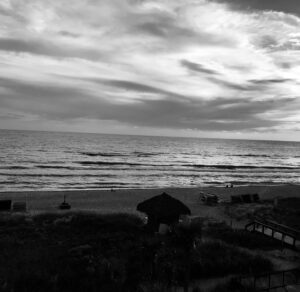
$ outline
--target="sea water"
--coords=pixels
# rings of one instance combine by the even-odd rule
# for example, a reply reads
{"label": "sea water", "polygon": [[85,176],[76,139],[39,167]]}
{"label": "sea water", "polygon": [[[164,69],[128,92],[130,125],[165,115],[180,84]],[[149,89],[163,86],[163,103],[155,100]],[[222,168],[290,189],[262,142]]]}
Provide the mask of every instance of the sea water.
{"label": "sea water", "polygon": [[230,183],[237,185],[264,184],[280,184],[285,183],[300,184],[300,142],[234,140],[158,137],[115,135],[80,133],[68,133],[0,130],[0,191],[56,190],[97,189],[124,188],[147,188],[170,187],[224,186]]}

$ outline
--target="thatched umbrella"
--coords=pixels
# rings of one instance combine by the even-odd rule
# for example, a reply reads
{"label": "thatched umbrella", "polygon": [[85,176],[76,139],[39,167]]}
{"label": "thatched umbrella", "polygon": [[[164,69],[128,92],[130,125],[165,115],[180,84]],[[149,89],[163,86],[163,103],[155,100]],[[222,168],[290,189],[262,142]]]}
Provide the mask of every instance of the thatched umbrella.
{"label": "thatched umbrella", "polygon": [[169,225],[173,223],[178,222],[180,215],[190,215],[191,213],[190,209],[180,201],[176,199],[165,193],[156,196],[142,202],[137,205],[137,210],[144,213],[148,214],[148,225],[152,230],[157,231],[160,223],[168,224]]}

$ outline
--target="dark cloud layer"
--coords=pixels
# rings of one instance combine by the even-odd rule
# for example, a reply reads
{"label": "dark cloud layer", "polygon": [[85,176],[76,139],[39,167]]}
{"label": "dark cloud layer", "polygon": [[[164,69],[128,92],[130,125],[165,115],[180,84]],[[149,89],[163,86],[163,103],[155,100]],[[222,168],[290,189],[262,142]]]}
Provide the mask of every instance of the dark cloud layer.
{"label": "dark cloud layer", "polygon": [[[159,100],[147,99],[140,99],[132,103],[118,104],[100,96],[94,96],[80,90],[69,87],[65,87],[36,85],[28,82],[11,80],[2,78],[0,81],[0,86],[9,89],[14,95],[14,103],[11,102],[12,95],[2,95],[0,102],[0,106],[7,107],[12,111],[24,111],[28,113],[48,118],[54,118],[62,121],[77,118],[88,118],[104,120],[114,120],[127,124],[150,127],[165,127],[173,129],[189,128],[207,131],[239,130],[243,131],[263,127],[276,126],[279,122],[275,120],[266,120],[260,117],[260,114],[273,110],[284,108],[288,104],[292,104],[296,100],[286,98],[271,100],[258,101],[249,99],[247,100],[241,100],[236,98],[228,99],[220,98],[207,101],[201,98],[173,98],[169,93],[162,90],[161,92],[166,94]],[[107,83],[115,86],[128,87],[139,92],[160,92],[159,90],[142,84],[111,80]]]}
{"label": "dark cloud layer", "polygon": [[212,82],[218,85],[220,85],[229,89],[245,91],[249,90],[253,90],[249,86],[235,83],[228,81],[225,80],[220,78],[212,77],[207,78]]}
{"label": "dark cloud layer", "polygon": [[18,53],[30,53],[30,54],[46,56],[62,58],[82,58],[94,60],[101,58],[101,54],[99,51],[92,49],[83,49],[79,48],[65,47],[61,45],[57,45],[51,42],[45,41],[40,39],[32,40],[34,39],[26,40],[10,38],[0,38],[0,51],[6,51]]}
{"label": "dark cloud layer", "polygon": [[130,91],[133,91],[137,93],[151,93],[161,95],[165,95],[179,98],[183,98],[186,97],[182,95],[171,91],[166,90],[153,86],[142,83],[124,80],[111,79],[91,78],[78,78],[79,80],[95,82],[95,83],[105,85],[119,89]]}
{"label": "dark cloud layer", "polygon": [[278,78],[280,79],[262,79],[248,80],[252,83],[257,84],[269,85],[267,84],[277,84],[284,83],[292,81],[295,81],[292,79],[282,79]]}
{"label": "dark cloud layer", "polygon": [[217,71],[207,68],[204,66],[200,64],[188,61],[189,60],[181,60],[181,65],[192,71],[203,73],[215,75],[218,75],[219,73]]}
{"label": "dark cloud layer", "polygon": [[75,33],[64,30],[62,30],[57,33],[63,36],[74,38],[76,38],[80,37],[80,34]]}
{"label": "dark cloud layer", "polygon": [[299,0],[211,0],[215,2],[228,3],[230,4],[232,8],[245,11],[258,10],[267,10],[276,11],[300,15],[300,9]]}

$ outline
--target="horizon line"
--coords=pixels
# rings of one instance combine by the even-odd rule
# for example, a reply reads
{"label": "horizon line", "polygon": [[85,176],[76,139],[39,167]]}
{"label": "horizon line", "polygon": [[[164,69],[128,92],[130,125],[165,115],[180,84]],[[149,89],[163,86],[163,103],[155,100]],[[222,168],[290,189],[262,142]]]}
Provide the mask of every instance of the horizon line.
{"label": "horizon line", "polygon": [[183,136],[161,135],[149,135],[145,134],[145,135],[135,134],[131,134],[109,133],[92,132],[70,131],[48,130],[18,129],[8,129],[0,128],[0,131],[20,131],[33,132],[64,133],[68,133],[87,134],[106,135],[125,136],[146,137],[168,138],[173,138],[194,139],[202,139],[223,140],[227,140],[248,141],[255,141],[276,142],[287,142],[300,143],[300,141],[293,140],[261,139],[252,139],[242,138],[244,139],[236,138],[229,138],[207,137],[199,137]]}

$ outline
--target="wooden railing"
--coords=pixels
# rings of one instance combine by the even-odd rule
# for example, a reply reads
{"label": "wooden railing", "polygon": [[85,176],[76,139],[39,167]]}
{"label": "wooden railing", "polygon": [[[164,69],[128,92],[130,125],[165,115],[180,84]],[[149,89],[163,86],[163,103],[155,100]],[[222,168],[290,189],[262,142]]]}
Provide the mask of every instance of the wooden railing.
{"label": "wooden railing", "polygon": [[257,291],[270,291],[274,289],[283,288],[289,286],[296,286],[300,285],[300,267],[292,269],[279,271],[270,272],[262,274],[241,276],[235,279],[241,284],[241,286],[245,287],[245,291],[247,291],[247,288],[253,288]]}
{"label": "wooden railing", "polygon": [[[271,237],[278,240],[281,240],[282,242],[292,246],[295,248],[296,247],[296,243],[300,238],[300,232],[297,230],[284,225],[278,223],[274,221],[267,220],[263,220],[255,219],[255,220],[245,225],[245,230],[262,233],[263,234]],[[286,241],[287,237],[289,237],[291,241]],[[274,235],[277,233],[279,237]],[[269,229],[270,233],[267,232]]]}

